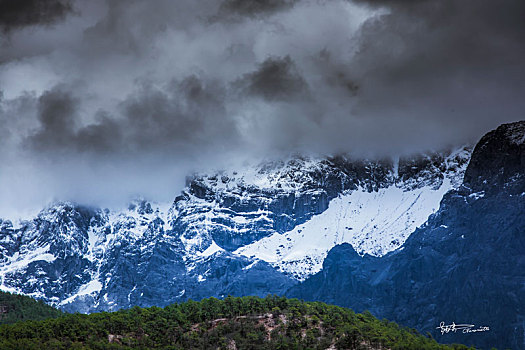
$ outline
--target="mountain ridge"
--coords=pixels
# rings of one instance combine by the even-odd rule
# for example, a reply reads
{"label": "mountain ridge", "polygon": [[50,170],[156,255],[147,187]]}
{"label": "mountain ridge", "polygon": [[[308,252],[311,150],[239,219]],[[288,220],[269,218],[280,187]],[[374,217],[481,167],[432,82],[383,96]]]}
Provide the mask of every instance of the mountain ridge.
{"label": "mountain ridge", "polygon": [[[407,227],[389,249],[394,249],[402,244],[410,232],[438,207],[441,194],[461,177],[470,155],[470,149],[465,147],[455,152],[426,154],[408,158],[373,162],[339,157],[320,159],[297,157],[279,162],[269,162],[246,168],[243,173],[236,170],[209,175],[195,175],[171,206],[158,206],[141,199],[132,203],[125,211],[115,212],[63,202],[45,209],[33,220],[29,220],[17,230],[4,220],[0,236],[2,258],[0,263],[1,289],[30,295],[72,311],[112,310],[142,302],[146,306],[211,295],[220,297],[236,291],[264,296],[267,292],[282,294],[292,286],[317,271],[325,255],[338,241],[334,238],[314,260],[308,258],[289,264],[253,257],[239,250],[270,237],[280,238],[314,219],[322,221],[331,204],[347,195],[383,193],[389,187],[400,193],[412,193],[412,201],[427,193],[439,193],[431,206],[423,209],[418,223],[406,223]],[[160,299],[167,292],[152,293],[147,286],[167,283],[169,300]],[[264,283],[252,282],[262,278]]]}

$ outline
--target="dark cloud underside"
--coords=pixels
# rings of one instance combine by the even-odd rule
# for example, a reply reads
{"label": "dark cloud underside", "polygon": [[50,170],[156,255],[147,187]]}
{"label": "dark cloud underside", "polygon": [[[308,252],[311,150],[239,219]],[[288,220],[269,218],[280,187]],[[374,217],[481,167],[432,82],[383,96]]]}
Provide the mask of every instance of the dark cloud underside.
{"label": "dark cloud underside", "polygon": [[7,31],[26,26],[37,25],[47,25],[64,18],[68,13],[72,11],[72,6],[70,0],[0,0],[0,30]]}
{"label": "dark cloud underside", "polygon": [[297,0],[224,0],[220,7],[219,14],[226,16],[233,14],[252,17],[263,14],[269,14],[286,9],[290,9]]}
{"label": "dark cloud underside", "polygon": [[205,82],[193,75],[180,81],[173,81],[161,89],[148,84],[142,85],[119,105],[119,115],[112,115],[103,111],[98,112],[93,123],[76,128],[75,121],[80,101],[69,93],[65,87],[57,87],[44,93],[38,100],[38,117],[40,125],[25,141],[25,146],[37,153],[45,153],[51,157],[62,156],[64,152],[73,155],[77,153],[100,154],[140,154],[152,152],[187,153],[193,155],[193,148],[202,149],[223,138],[231,140],[235,138],[236,128],[226,115],[222,100],[223,88],[212,82]]}
{"label": "dark cloud underside", "polygon": [[261,97],[269,101],[275,101],[293,99],[307,94],[308,88],[307,84],[303,77],[298,72],[294,62],[287,56],[283,58],[269,58],[260,64],[257,70],[251,73],[246,74],[234,84],[240,88],[249,95]]}

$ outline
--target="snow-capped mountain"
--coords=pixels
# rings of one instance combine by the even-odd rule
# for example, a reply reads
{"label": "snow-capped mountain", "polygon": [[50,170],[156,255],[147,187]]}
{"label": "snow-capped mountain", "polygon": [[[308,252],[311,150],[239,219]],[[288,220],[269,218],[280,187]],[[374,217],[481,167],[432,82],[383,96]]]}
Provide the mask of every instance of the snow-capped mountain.
{"label": "snow-capped mountain", "polygon": [[320,159],[298,157],[230,170],[192,176],[186,188],[171,204],[160,205],[141,200],[131,203],[126,210],[115,212],[68,203],[58,203],[44,210],[35,218],[22,222],[15,229],[10,221],[2,221],[0,228],[0,289],[30,295],[66,309],[82,311],[111,310],[134,305],[162,305],[175,301],[212,295],[284,293],[289,287],[319,271],[328,252],[339,243],[349,243],[361,254],[381,256],[400,247],[412,232],[437,210],[444,194],[460,184],[471,154],[468,146],[457,150],[379,161],[356,160],[340,156]]}
{"label": "snow-capped mountain", "polygon": [[[321,158],[291,157],[286,160],[264,162],[259,165],[195,175],[188,179],[187,186],[171,203],[161,205],[138,199],[121,211],[87,207],[71,203],[56,203],[33,218],[22,222],[0,221],[0,289],[33,296],[70,311],[114,310],[134,306],[165,305],[173,302],[212,296],[277,294],[324,301],[372,312],[437,336],[435,327],[442,321],[490,323],[492,334],[468,336],[468,341],[481,346],[497,345],[494,340],[504,339],[511,348],[525,348],[523,307],[525,278],[523,271],[525,199],[525,122],[504,125],[484,136],[472,151],[469,147],[443,152],[374,161],[355,159],[342,156]],[[445,342],[466,342],[456,337],[440,339]],[[513,329],[497,326],[506,323]]]}

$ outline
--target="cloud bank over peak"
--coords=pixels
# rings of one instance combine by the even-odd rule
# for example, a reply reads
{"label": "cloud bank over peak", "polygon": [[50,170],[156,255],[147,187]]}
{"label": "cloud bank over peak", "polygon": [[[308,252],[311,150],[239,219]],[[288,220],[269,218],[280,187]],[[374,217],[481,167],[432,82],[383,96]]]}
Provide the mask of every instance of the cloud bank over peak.
{"label": "cloud bank over peak", "polygon": [[360,156],[394,155],[476,141],[483,133],[501,123],[523,119],[525,83],[524,4],[521,0],[464,0],[392,0],[242,0],[177,0],[96,0],[92,1],[34,0],[0,3],[0,156],[0,209],[24,208],[53,199],[70,199],[88,203],[115,205],[138,193],[159,200],[170,200],[181,187],[189,171],[291,153],[330,154],[345,152]]}

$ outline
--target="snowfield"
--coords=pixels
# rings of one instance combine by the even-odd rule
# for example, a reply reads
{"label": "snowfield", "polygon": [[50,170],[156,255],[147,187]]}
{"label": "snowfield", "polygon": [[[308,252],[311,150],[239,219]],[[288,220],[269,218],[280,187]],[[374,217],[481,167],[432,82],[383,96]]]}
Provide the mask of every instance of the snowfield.
{"label": "snowfield", "polygon": [[442,196],[452,188],[451,181],[446,179],[438,190],[427,187],[409,191],[393,186],[370,193],[362,189],[338,197],[330,202],[328,209],[305,223],[282,235],[277,233],[237,250],[235,254],[261,259],[300,280],[320,271],[328,251],[338,244],[350,243],[360,255],[369,254],[375,256],[381,256],[400,247],[415,229],[426,222],[429,216],[438,210]]}

